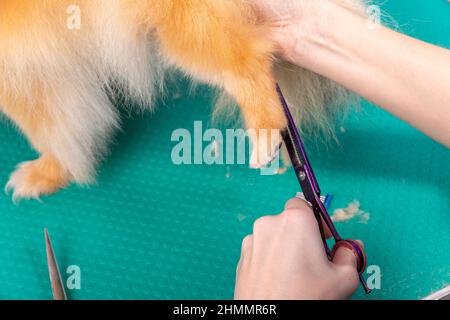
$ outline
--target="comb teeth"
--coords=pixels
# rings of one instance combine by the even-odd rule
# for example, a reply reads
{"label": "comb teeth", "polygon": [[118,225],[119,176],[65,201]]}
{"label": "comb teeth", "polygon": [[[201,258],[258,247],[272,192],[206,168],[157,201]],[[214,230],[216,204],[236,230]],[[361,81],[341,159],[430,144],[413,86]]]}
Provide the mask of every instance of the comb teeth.
{"label": "comb teeth", "polygon": [[[306,199],[303,193],[302,192],[298,192],[296,196],[296,198],[298,198],[306,201]],[[325,196],[321,196],[320,199],[322,203],[324,203],[326,198]]]}
{"label": "comb teeth", "polygon": [[[320,199],[321,201],[324,205],[326,209],[328,209],[332,200],[333,196],[329,193],[325,196],[321,196]],[[302,192],[298,192],[296,196],[296,197],[305,201],[307,201],[305,198],[304,194]]]}

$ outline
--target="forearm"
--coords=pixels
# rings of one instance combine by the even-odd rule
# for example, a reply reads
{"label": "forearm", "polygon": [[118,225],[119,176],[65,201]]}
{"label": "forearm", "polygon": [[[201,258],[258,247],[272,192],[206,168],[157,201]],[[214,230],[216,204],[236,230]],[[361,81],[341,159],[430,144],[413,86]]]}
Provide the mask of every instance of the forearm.
{"label": "forearm", "polygon": [[331,1],[324,1],[317,16],[320,20],[307,32],[296,30],[300,33],[294,36],[298,41],[285,52],[290,60],[337,82],[414,126],[436,140],[450,147],[450,51],[445,49],[430,45],[398,33],[384,27],[370,28],[367,19],[356,14]]}

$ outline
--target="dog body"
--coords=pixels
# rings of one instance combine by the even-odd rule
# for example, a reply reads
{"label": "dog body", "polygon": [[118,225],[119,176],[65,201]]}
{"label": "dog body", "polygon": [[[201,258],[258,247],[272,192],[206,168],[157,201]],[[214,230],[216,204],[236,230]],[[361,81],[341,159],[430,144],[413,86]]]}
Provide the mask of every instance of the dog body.
{"label": "dog body", "polygon": [[[110,98],[111,83],[119,87],[145,107],[151,108],[161,86],[165,69],[176,66],[194,79],[219,87],[239,105],[246,127],[256,129],[284,129],[286,122],[275,89],[275,73],[299,119],[307,117],[322,123],[331,102],[344,101],[348,97],[345,91],[333,83],[303,69],[275,61],[275,48],[268,38],[268,28],[257,19],[252,7],[242,0],[39,0],[0,0],[0,110],[14,121],[41,155],[39,159],[21,164],[12,175],[6,187],[14,190],[14,199],[31,198],[52,193],[72,182],[84,184],[94,181],[96,164],[105,153],[110,136],[119,125],[119,116]],[[254,146],[253,163],[255,167],[264,165],[275,151],[275,142],[263,141],[257,134],[252,137]],[[258,157],[267,153],[268,158]]]}

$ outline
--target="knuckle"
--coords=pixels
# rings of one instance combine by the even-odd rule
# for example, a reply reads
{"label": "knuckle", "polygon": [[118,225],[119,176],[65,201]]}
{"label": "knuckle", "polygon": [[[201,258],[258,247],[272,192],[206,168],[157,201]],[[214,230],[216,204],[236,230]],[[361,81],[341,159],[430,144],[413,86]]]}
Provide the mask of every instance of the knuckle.
{"label": "knuckle", "polygon": [[252,235],[248,235],[243,239],[242,243],[242,247],[241,245],[243,251],[247,250],[249,247],[252,241]]}
{"label": "knuckle", "polygon": [[269,216],[263,216],[255,221],[253,227],[254,233],[258,233],[267,230],[270,226],[273,219],[273,217]]}
{"label": "knuckle", "polygon": [[309,207],[308,203],[304,200],[302,200],[298,198],[293,198],[289,200],[288,200],[286,204],[285,205],[285,209],[300,209],[300,210],[304,209],[308,209]]}
{"label": "knuckle", "polygon": [[310,214],[309,210],[305,208],[300,209],[296,208],[297,209],[286,209],[281,215],[282,218],[285,223],[291,224],[302,223],[306,217]]}

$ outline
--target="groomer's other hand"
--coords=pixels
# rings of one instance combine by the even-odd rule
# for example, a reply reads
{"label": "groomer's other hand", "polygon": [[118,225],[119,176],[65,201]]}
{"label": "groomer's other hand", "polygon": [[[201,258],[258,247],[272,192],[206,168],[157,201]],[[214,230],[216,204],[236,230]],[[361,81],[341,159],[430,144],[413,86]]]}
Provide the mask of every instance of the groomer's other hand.
{"label": "groomer's other hand", "polygon": [[300,50],[306,49],[299,45],[299,43],[307,44],[308,42],[300,40],[307,37],[312,33],[316,34],[317,24],[317,19],[313,16],[322,11],[323,1],[295,0],[251,0],[250,3],[252,3],[260,19],[270,27],[270,37],[278,47],[279,51],[285,59],[298,63]]}
{"label": "groomer's other hand", "polygon": [[255,9],[260,20],[264,21],[269,28],[268,35],[278,48],[278,52],[285,60],[319,74],[336,82],[410,124],[437,141],[450,148],[450,69],[450,50],[420,41],[392,30],[375,22],[383,16],[374,14],[364,6],[365,0],[249,0]]}
{"label": "groomer's other hand", "polygon": [[243,240],[241,258],[237,268],[237,275],[235,293],[235,299],[244,300],[290,299],[347,299],[355,292],[359,284],[358,274],[356,270],[356,258],[350,250],[342,247],[338,250],[333,261],[329,261],[325,253],[318,225],[311,209],[305,201],[295,198],[288,201],[283,212],[276,216],[265,216],[257,220],[254,225],[253,235],[249,235]]}

